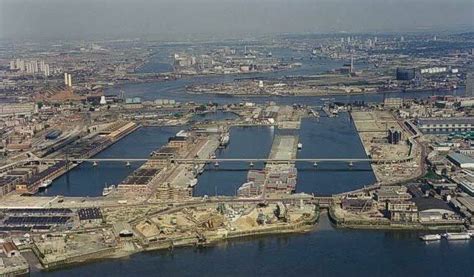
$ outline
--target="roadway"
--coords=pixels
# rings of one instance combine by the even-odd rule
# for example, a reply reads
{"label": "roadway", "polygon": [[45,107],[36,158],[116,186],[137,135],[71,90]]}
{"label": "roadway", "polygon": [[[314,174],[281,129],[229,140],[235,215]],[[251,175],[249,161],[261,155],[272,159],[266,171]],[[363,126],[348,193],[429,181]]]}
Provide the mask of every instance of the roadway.
{"label": "roadway", "polygon": [[[255,163],[259,162],[270,163],[286,163],[307,162],[311,163],[332,162],[354,163],[359,162],[382,163],[396,163],[409,161],[413,157],[407,157],[399,159],[382,159],[360,158],[297,158],[283,159],[261,158],[209,158],[205,159],[201,158],[172,158],[167,160],[170,162],[180,164],[198,164],[213,163],[236,162],[242,162]],[[79,162],[93,162],[97,163],[102,162],[146,162],[156,160],[152,158],[80,158],[44,158],[40,159],[30,159],[25,162],[56,162],[60,161]]]}

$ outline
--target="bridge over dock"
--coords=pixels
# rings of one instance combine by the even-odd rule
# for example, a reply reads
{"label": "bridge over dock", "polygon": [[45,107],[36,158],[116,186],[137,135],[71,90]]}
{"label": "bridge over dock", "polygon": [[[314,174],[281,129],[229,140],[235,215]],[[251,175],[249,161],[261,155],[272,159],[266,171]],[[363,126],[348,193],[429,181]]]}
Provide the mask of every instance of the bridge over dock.
{"label": "bridge over dock", "polygon": [[[302,162],[315,164],[328,162],[331,163],[349,163],[347,164],[362,163],[391,164],[411,161],[414,157],[406,157],[399,159],[383,159],[361,158],[193,158],[170,158],[167,160],[171,163],[180,164],[195,164],[228,163],[242,162],[253,163],[282,164],[289,164]],[[39,159],[30,159],[25,162],[51,162],[68,161],[73,163],[92,162],[90,163],[109,162],[120,162],[125,163],[130,162],[144,162],[158,160],[153,158],[43,158]]]}

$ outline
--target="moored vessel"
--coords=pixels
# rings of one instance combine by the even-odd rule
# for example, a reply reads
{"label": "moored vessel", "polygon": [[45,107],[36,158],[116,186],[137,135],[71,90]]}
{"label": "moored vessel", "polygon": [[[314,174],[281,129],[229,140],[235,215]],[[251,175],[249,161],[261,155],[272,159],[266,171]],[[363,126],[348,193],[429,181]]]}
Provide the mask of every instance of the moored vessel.
{"label": "moored vessel", "polygon": [[106,196],[113,192],[115,189],[115,185],[110,185],[112,186],[104,187],[102,194],[104,196]]}
{"label": "moored vessel", "polygon": [[44,180],[40,185],[39,188],[45,188],[49,187],[52,183],[52,180],[48,179]]}
{"label": "moored vessel", "polygon": [[420,236],[420,239],[424,241],[439,241],[441,239],[441,235],[437,234],[428,234]]}
{"label": "moored vessel", "polygon": [[190,187],[194,187],[198,182],[198,180],[199,179],[195,178],[193,179],[188,182],[188,186]]}
{"label": "moored vessel", "polygon": [[227,146],[230,140],[230,137],[228,133],[225,134],[220,137],[220,146],[224,147]]}
{"label": "moored vessel", "polygon": [[447,233],[443,234],[443,237],[448,240],[467,240],[471,238],[471,235],[468,233]]}

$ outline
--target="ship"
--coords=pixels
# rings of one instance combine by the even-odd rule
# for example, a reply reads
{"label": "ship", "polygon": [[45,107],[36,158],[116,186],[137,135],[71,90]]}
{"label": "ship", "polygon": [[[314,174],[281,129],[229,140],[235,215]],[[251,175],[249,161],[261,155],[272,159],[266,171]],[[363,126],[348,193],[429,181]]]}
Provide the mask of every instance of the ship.
{"label": "ship", "polygon": [[471,235],[468,233],[447,233],[443,234],[443,237],[448,240],[467,240],[471,238]]}
{"label": "ship", "polygon": [[39,188],[45,188],[49,187],[52,183],[52,180],[48,179],[44,180],[40,185]]}
{"label": "ship", "polygon": [[198,171],[199,176],[200,175],[205,171],[204,166],[201,166]]}
{"label": "ship", "polygon": [[334,98],[321,98],[321,101],[333,101],[336,99]]}
{"label": "ship", "polygon": [[104,187],[102,194],[104,196],[106,196],[112,193],[115,189],[116,188],[115,185],[110,185],[112,186]]}
{"label": "ship", "polygon": [[297,149],[300,150],[302,149],[303,145],[302,143],[298,143],[297,145]]}
{"label": "ship", "polygon": [[204,165],[202,164],[198,165],[197,163],[194,167],[194,169],[195,173],[199,175],[203,173],[204,171]]}
{"label": "ship", "polygon": [[437,234],[426,234],[428,235],[424,235],[420,236],[420,239],[424,241],[439,241],[441,239],[441,235]]}
{"label": "ship", "polygon": [[189,187],[193,187],[198,183],[198,179],[197,178],[193,178],[195,179],[190,180],[188,184]]}
{"label": "ship", "polygon": [[225,134],[220,137],[220,146],[224,147],[227,146],[230,140],[230,137],[228,133]]}

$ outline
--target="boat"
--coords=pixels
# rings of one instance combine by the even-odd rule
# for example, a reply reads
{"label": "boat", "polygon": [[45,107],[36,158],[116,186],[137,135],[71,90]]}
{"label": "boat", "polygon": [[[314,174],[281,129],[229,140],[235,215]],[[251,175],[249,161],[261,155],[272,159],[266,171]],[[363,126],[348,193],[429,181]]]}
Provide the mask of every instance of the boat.
{"label": "boat", "polygon": [[225,134],[221,136],[220,139],[220,146],[227,146],[230,140],[230,138],[229,134]]}
{"label": "boat", "polygon": [[303,146],[303,144],[302,143],[298,143],[297,146],[298,150],[301,150]]}
{"label": "boat", "polygon": [[439,241],[441,239],[441,235],[437,234],[428,234],[420,236],[420,239],[424,241]]}
{"label": "boat", "polygon": [[189,187],[193,187],[198,183],[198,179],[194,178],[195,179],[190,180],[188,184]]}
{"label": "boat", "polygon": [[52,183],[52,180],[48,179],[44,180],[40,185],[39,188],[45,188],[49,187]]}
{"label": "boat", "polygon": [[471,235],[470,234],[466,232],[467,233],[447,233],[443,234],[443,237],[448,240],[466,240],[471,239]]}
{"label": "boat", "polygon": [[321,98],[321,101],[333,101],[336,99],[334,98]]}
{"label": "boat", "polygon": [[104,196],[106,196],[113,192],[115,189],[115,185],[110,185],[112,186],[104,187],[102,194]]}
{"label": "boat", "polygon": [[201,166],[198,170],[198,174],[200,175],[205,171],[204,166]]}

